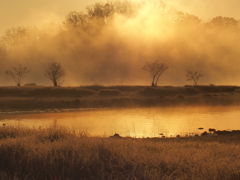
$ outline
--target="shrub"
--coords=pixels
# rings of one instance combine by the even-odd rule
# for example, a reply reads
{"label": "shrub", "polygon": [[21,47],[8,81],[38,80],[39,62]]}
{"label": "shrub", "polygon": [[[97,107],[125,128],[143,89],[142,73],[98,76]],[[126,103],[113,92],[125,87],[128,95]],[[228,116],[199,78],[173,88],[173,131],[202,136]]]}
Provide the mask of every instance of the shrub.
{"label": "shrub", "polygon": [[139,94],[146,96],[153,96],[168,95],[176,95],[178,93],[177,89],[169,87],[147,87],[143,89],[144,90],[139,91]]}
{"label": "shrub", "polygon": [[188,95],[195,95],[200,93],[199,90],[193,87],[186,87],[184,88],[182,93]]}
{"label": "shrub", "polygon": [[178,87],[167,86],[163,87],[147,87],[138,92],[140,95],[149,96],[162,96],[160,95],[167,96],[174,96],[179,94],[188,95],[195,95],[200,93],[199,90],[193,87]]}
{"label": "shrub", "polygon": [[121,92],[117,89],[102,89],[99,91],[99,95],[102,96],[117,96],[121,94]]}
{"label": "shrub", "polygon": [[178,94],[180,95],[177,95],[175,99],[178,101],[182,101],[186,99],[185,98],[182,94]]}

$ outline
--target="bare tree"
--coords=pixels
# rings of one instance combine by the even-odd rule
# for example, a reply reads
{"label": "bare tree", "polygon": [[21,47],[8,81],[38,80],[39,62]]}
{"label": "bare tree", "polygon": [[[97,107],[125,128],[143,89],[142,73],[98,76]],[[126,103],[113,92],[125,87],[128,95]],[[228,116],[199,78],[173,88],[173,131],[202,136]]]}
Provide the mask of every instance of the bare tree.
{"label": "bare tree", "polygon": [[21,85],[21,81],[22,79],[25,75],[26,74],[30,72],[31,71],[26,68],[28,67],[22,67],[20,63],[18,67],[13,67],[12,70],[8,70],[7,69],[6,74],[13,78],[13,79],[16,83],[18,87],[19,86]]}
{"label": "bare tree", "polygon": [[194,85],[198,86],[197,85],[197,83],[200,78],[200,77],[204,76],[196,71],[197,72],[194,72],[190,70],[184,70],[186,71],[186,75],[187,81],[194,81]]}
{"label": "bare tree", "polygon": [[149,72],[150,72],[150,73],[152,77],[152,86],[157,86],[158,81],[160,76],[161,76],[163,72],[169,68],[166,64],[162,63],[161,64],[157,61],[156,61],[152,63],[150,62],[146,62],[144,66],[143,65],[143,70],[145,70]]}
{"label": "bare tree", "polygon": [[71,11],[67,16],[64,22],[63,23],[67,29],[75,28],[79,27],[83,29],[85,29],[89,21],[89,16],[86,14],[85,14],[82,12]]}
{"label": "bare tree", "polygon": [[10,51],[23,48],[28,46],[31,45],[38,40],[39,36],[39,30],[35,27],[27,27],[29,28],[23,27],[18,27],[16,28],[11,28],[6,30],[5,33],[0,40],[2,42],[0,42],[6,51]]}
{"label": "bare tree", "polygon": [[54,62],[53,63],[49,63],[48,66],[48,67],[45,71],[45,76],[52,81],[53,85],[56,86],[60,86],[62,83],[62,79],[65,75],[65,71],[63,67],[62,67],[60,63]]}

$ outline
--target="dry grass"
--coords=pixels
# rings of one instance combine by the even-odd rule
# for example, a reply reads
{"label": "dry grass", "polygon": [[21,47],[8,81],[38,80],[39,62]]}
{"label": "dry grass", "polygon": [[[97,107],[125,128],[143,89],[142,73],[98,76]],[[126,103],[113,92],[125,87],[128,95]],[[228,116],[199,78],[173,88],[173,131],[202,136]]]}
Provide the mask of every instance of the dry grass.
{"label": "dry grass", "polygon": [[203,106],[208,105],[212,106],[221,105],[221,106],[228,105],[240,105],[240,100],[239,87],[235,86],[199,86],[195,87],[191,86],[179,87],[168,86],[158,87],[130,86],[94,86],[72,87],[41,87],[38,86],[34,87],[0,87],[0,109],[4,111],[25,110],[46,109],[91,108],[128,107],[150,107],[159,106],[163,107],[170,106]]}
{"label": "dry grass", "polygon": [[79,134],[75,131],[66,129],[32,129],[6,126],[0,128],[0,179],[8,180],[13,179],[17,180],[24,179],[28,180],[33,179],[37,180],[48,179],[69,179],[73,180],[86,179],[160,179],[171,180],[169,179],[204,180],[223,180],[240,179],[240,153],[239,155],[240,147],[238,143],[229,141],[222,142],[218,139],[213,139],[209,140],[205,137],[181,139],[182,138],[168,139],[142,139],[118,138],[88,137],[85,133]]}
{"label": "dry grass", "polygon": [[117,96],[121,95],[121,92],[117,89],[101,89],[99,92],[99,96]]}
{"label": "dry grass", "polygon": [[44,97],[66,97],[87,96],[91,96],[96,94],[96,92],[92,90],[84,88],[76,87],[49,87],[41,86],[29,87],[24,86],[20,87],[0,87],[0,96],[5,97],[3,96],[20,97]]}

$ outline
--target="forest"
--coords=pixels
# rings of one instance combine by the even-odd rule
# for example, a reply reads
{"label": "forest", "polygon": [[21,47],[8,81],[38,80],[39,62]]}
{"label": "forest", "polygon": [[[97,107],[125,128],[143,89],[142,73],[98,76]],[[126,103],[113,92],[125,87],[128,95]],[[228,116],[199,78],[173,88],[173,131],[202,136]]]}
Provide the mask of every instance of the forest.
{"label": "forest", "polygon": [[152,62],[156,61],[167,64],[169,68],[159,79],[158,85],[169,85],[176,86],[190,84],[186,80],[186,69],[200,72],[204,75],[198,83],[204,85],[214,84],[219,85],[238,85],[240,61],[240,21],[230,17],[223,17],[220,15],[209,20],[205,21],[194,15],[179,11],[162,2],[135,2],[127,1],[112,1],[101,3],[96,3],[88,6],[84,9],[77,9],[68,13],[61,23],[51,22],[40,27],[33,26],[29,27],[13,27],[6,30],[4,35],[0,39],[0,59],[1,63],[0,72],[0,81],[2,86],[14,85],[14,82],[7,76],[5,72],[10,69],[21,64],[31,70],[24,79],[22,84],[29,83],[35,83],[39,85],[52,85],[51,81],[44,77],[44,71],[49,63],[59,62],[66,71],[66,75],[62,86],[99,85],[151,85],[151,79],[148,73],[142,69],[145,62]]}

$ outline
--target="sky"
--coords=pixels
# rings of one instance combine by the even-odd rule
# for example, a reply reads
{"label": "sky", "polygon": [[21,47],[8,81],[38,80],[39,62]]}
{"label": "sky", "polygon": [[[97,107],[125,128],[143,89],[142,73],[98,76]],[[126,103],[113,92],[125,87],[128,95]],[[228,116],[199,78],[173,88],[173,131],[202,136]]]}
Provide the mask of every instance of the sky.
{"label": "sky", "polygon": [[[97,34],[85,33],[83,37],[78,33],[66,33],[40,40],[34,43],[33,47],[27,43],[19,46],[19,51],[10,52],[0,68],[0,72],[4,72],[15,64],[21,63],[31,69],[31,74],[24,79],[24,83],[31,82],[35,82],[39,85],[52,85],[43,74],[43,71],[49,62],[58,61],[66,70],[66,76],[64,80],[64,86],[91,85],[91,84],[108,85],[115,85],[122,81],[124,85],[129,85],[150,84],[151,78],[148,73],[141,69],[146,61],[153,61],[158,60],[167,64],[170,68],[161,77],[161,85],[184,85],[192,83],[186,80],[184,70],[189,69],[193,71],[197,71],[204,75],[201,79],[201,84],[231,85],[238,85],[240,73],[239,70],[240,63],[239,59],[240,53],[240,35],[233,39],[229,38],[231,34],[222,34],[216,31],[204,31],[207,29],[192,29],[192,24],[182,24],[182,26],[174,26],[174,24],[170,23],[175,11],[171,11],[161,14],[161,6],[155,9],[155,3],[146,3],[134,17],[130,18],[126,16],[116,15],[110,26],[104,27]],[[92,5],[96,2],[106,2],[106,0],[90,0],[86,1],[74,0],[24,0],[20,1],[12,0],[0,0],[0,37],[4,35],[4,31],[8,29],[20,26],[24,27],[33,26],[41,27],[52,22],[57,22],[62,23],[70,11],[83,11],[88,5]],[[201,19],[207,22],[217,16],[232,17],[240,21],[240,0],[230,0],[226,1],[210,0],[161,0],[168,5],[180,11],[198,16]],[[6,85],[12,85],[13,83],[8,76],[0,76],[0,82]],[[150,1],[162,1],[160,0],[147,0]],[[49,33],[54,32],[53,28]]]}
{"label": "sky", "polygon": [[[105,2],[105,0],[89,0],[85,1],[81,0],[20,0],[0,0],[0,36],[2,36],[6,30],[13,27],[24,26],[32,26],[30,25],[40,26],[45,23],[48,23],[52,21],[61,22],[66,16],[70,11],[79,11],[84,10],[85,6],[91,5],[95,2]],[[171,5],[177,9],[197,16],[201,19],[206,20],[206,21],[216,16],[222,16],[233,17],[240,20],[240,13],[239,9],[240,5],[240,0],[225,0],[221,1],[217,0],[161,0],[170,5]]]}

